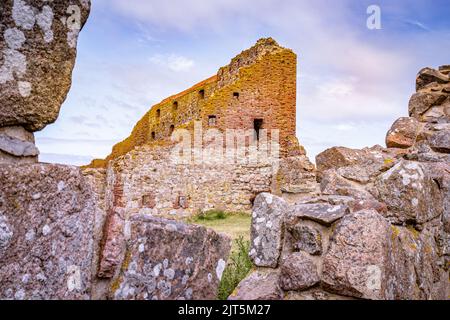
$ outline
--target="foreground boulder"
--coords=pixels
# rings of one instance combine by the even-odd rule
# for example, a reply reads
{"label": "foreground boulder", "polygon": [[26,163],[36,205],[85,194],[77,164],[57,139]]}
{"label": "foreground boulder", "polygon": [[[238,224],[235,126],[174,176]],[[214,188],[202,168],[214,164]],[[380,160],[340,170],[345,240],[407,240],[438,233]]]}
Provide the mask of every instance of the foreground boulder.
{"label": "foreground boulder", "polygon": [[376,189],[375,193],[378,199],[386,203],[389,211],[386,215],[393,223],[401,224],[405,222],[417,224],[422,224],[442,215],[444,212],[444,194],[441,189],[443,175],[447,174],[444,168],[441,169],[441,177],[438,172],[433,171],[433,165],[424,163],[403,160],[386,172],[379,176],[375,183]]}
{"label": "foreground boulder", "polygon": [[127,238],[126,249],[119,275],[112,284],[111,295],[112,299],[153,300],[176,300],[180,299],[195,300],[216,299],[218,287],[223,273],[231,246],[229,238],[206,228],[142,215],[133,216],[124,234]]}
{"label": "foreground boulder", "polygon": [[[389,283],[391,299],[426,300],[443,300],[448,299],[448,293],[450,289],[449,280],[448,266],[442,256],[447,254],[437,241],[442,230],[439,230],[439,222],[429,225],[421,232],[415,229],[411,226],[407,227],[391,226],[392,232],[392,246],[389,255],[391,270],[391,279]],[[448,238],[442,241],[448,246],[449,240]]]}
{"label": "foreground boulder", "polygon": [[347,296],[370,299],[384,299],[388,298],[386,291],[388,289],[387,282],[387,261],[389,246],[390,234],[391,230],[388,222],[380,215],[375,211],[370,210],[358,212],[343,218],[337,226],[331,238],[330,247],[323,260],[323,274],[322,279],[324,287],[332,292]]}
{"label": "foreground boulder", "polygon": [[0,166],[0,299],[89,299],[91,291],[91,265],[93,254],[93,234],[92,229],[94,224],[95,206],[90,190],[78,168],[58,165],[37,164],[22,166]]}
{"label": "foreground boulder", "polygon": [[287,211],[288,205],[283,199],[268,193],[262,193],[256,197],[252,216],[252,220],[250,256],[256,266],[265,267],[277,267],[280,255],[280,251],[282,246],[283,224],[284,215]]}
{"label": "foreground boulder", "polygon": [[280,284],[283,289],[287,291],[300,290],[304,290],[314,286],[319,283],[320,279],[318,274],[318,270],[316,265],[307,253],[299,252],[298,253],[294,253],[286,257],[281,265]]}
{"label": "foreground boulder", "polygon": [[42,130],[46,125],[54,122],[58,116],[61,105],[65,99],[71,84],[71,76],[75,61],[78,34],[86,21],[90,10],[90,0],[67,0],[42,1],[38,0],[8,0],[0,2],[0,22],[2,26],[0,40],[0,99],[2,103],[0,110],[0,127],[15,126],[21,126],[30,131]]}

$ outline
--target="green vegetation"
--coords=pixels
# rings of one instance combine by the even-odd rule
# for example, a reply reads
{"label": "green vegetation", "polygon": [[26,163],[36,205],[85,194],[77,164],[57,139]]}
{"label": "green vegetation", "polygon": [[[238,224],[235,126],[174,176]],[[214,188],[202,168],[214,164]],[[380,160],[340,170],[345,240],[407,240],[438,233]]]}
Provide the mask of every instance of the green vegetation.
{"label": "green vegetation", "polygon": [[199,221],[206,221],[223,220],[227,218],[227,214],[223,211],[217,210],[211,210],[209,211],[203,212],[199,214],[196,218]]}
{"label": "green vegetation", "polygon": [[197,215],[188,221],[190,223],[202,225],[217,232],[227,234],[232,240],[232,247],[227,266],[223,274],[222,280],[219,286],[218,299],[225,300],[234,291],[237,286],[248,274],[252,267],[252,263],[248,256],[250,245],[250,237],[251,215],[243,213],[228,213],[218,210],[211,210]]}
{"label": "green vegetation", "polygon": [[188,223],[198,224],[214,230],[217,232],[227,234],[233,241],[232,252],[238,249],[236,241],[239,237],[243,237],[244,241],[250,241],[250,237],[251,215],[244,213],[228,213],[221,211],[217,210],[207,211],[208,212],[201,213],[189,219]]}
{"label": "green vegetation", "polygon": [[246,241],[241,237],[233,241],[236,243],[237,249],[231,253],[228,264],[223,274],[221,282],[219,286],[218,299],[221,300],[226,300],[230,296],[241,281],[247,276],[251,269],[253,264],[248,255],[250,246],[250,241]]}

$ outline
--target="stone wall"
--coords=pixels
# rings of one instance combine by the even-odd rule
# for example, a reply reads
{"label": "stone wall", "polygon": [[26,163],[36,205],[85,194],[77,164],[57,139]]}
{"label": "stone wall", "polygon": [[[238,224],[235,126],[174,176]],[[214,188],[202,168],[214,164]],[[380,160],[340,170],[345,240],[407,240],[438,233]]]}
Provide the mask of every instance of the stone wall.
{"label": "stone wall", "polygon": [[[217,75],[197,84],[188,90],[168,98],[151,108],[137,124],[128,138],[113,147],[112,153],[104,160],[94,160],[89,166],[94,167],[106,167],[109,161],[127,153],[137,146],[145,144],[160,144],[169,139],[174,129],[181,128],[193,129],[194,121],[201,121],[203,128],[215,128],[221,131],[228,129],[235,129],[250,130],[254,129],[254,120],[259,119],[263,120],[261,129],[280,129],[280,144],[283,152],[287,152],[290,146],[290,139],[295,138],[296,124],[296,95],[297,55],[290,50],[280,47],[272,38],[259,40],[252,48],[244,51],[233,59],[229,65],[220,69]],[[213,125],[209,120],[211,116],[216,117]]]}
{"label": "stone wall", "polygon": [[[156,105],[139,121],[129,138],[115,146],[111,155],[103,161],[95,160],[86,168],[90,170],[103,167],[107,168],[106,193],[114,197],[126,211],[127,217],[139,213],[178,218],[188,216],[205,210],[214,209],[236,212],[249,212],[256,194],[263,192],[291,192],[290,188],[305,188],[304,193],[315,187],[304,182],[314,180],[314,167],[307,158],[305,150],[300,146],[295,136],[296,110],[296,55],[290,50],[281,47],[271,38],[260,40],[252,47],[233,58],[230,64],[220,69],[217,75],[198,84],[184,92],[168,98]],[[247,153],[254,142],[260,150],[267,148],[269,152],[259,157],[259,161],[253,162],[238,158],[230,164],[214,159],[214,155],[204,156],[201,162],[195,162],[196,150],[192,151],[193,161],[183,164],[174,163],[175,143],[169,138],[174,129],[187,129],[192,134],[189,142],[196,148],[195,140],[199,138],[202,151],[214,144],[224,147],[223,153],[231,149],[238,154],[240,150],[237,141],[244,138],[245,130],[254,130],[254,119],[263,119],[261,133],[268,133],[267,140],[256,141],[253,131],[244,143],[247,148],[242,154]],[[222,141],[208,140],[207,130],[212,128],[223,134]],[[278,172],[279,156],[271,152],[274,146],[279,146],[282,167]],[[279,145],[274,143],[276,136],[271,135],[271,129],[279,129]],[[228,137],[228,129],[241,130]],[[215,121],[211,124],[209,116],[215,116]]]}
{"label": "stone wall", "polygon": [[81,169],[76,167],[36,163],[38,151],[34,144],[33,131],[39,130],[56,120],[62,103],[70,87],[72,70],[75,60],[77,35],[88,17],[90,0],[9,0],[0,2],[0,23],[2,27],[0,39],[0,94],[2,105],[0,112],[0,299],[77,299],[214,299],[230,248],[230,239],[205,228],[139,215],[125,219],[124,203],[129,200],[123,193],[122,177],[108,174],[106,169]]}
{"label": "stone wall", "polygon": [[229,299],[286,299],[291,300],[380,299],[447,300],[450,293],[449,271],[450,265],[450,177],[449,138],[450,66],[442,66],[437,70],[426,68],[420,71],[417,78],[417,93],[412,96],[409,106],[410,117],[397,120],[387,134],[386,141],[388,148],[376,146],[359,150],[342,147],[330,148],[317,156],[317,184],[310,194],[296,197],[294,193],[284,199],[271,194],[261,194],[256,198],[253,212],[250,256],[256,268],[239,286]]}
{"label": "stone wall", "polygon": [[108,193],[112,193],[117,203],[124,207],[129,215],[143,213],[158,216],[175,217],[179,218],[197,213],[202,210],[215,209],[234,212],[249,211],[252,205],[251,201],[258,193],[271,191],[271,186],[273,173],[271,164],[240,165],[234,164],[227,165],[221,164],[214,165],[200,164],[181,164],[171,163],[171,149],[166,147],[154,148],[150,146],[144,146],[136,149],[125,156],[111,162],[107,169],[108,183],[106,189]]}

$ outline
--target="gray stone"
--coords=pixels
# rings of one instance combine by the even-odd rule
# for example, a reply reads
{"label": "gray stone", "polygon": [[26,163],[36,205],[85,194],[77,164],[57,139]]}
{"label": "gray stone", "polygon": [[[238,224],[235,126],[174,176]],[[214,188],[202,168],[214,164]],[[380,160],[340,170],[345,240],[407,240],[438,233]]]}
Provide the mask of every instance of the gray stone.
{"label": "gray stone", "polygon": [[426,222],[443,214],[444,206],[443,202],[444,198],[439,186],[439,177],[437,177],[431,172],[433,165],[403,160],[388,171],[380,176],[375,183],[376,195],[380,201],[386,203],[389,211],[385,216],[393,223],[403,223],[408,222],[421,224]]}
{"label": "gray stone", "polygon": [[294,253],[286,257],[283,261],[280,268],[280,285],[282,289],[286,291],[297,290],[304,290],[314,286],[319,283],[320,279],[318,274],[317,267],[313,261],[307,253],[301,252],[297,252],[299,253]]}
{"label": "gray stone", "polygon": [[260,300],[281,300],[283,297],[283,293],[279,285],[279,272],[277,271],[257,270],[253,272],[243,280],[240,283],[234,292],[230,296],[227,300],[253,300],[251,301]]}
{"label": "gray stone", "polygon": [[[91,266],[93,255],[93,229],[95,211],[90,189],[78,168],[66,166],[43,164],[17,166],[0,165],[0,246],[0,299],[90,299],[92,275]],[[61,188],[62,182],[65,188]]]}
{"label": "gray stone", "polygon": [[422,120],[421,116],[431,108],[439,105],[443,103],[448,96],[445,94],[433,92],[418,92],[411,97],[409,104],[409,115],[421,121]]}
{"label": "gray stone", "polygon": [[37,157],[40,151],[36,148],[33,133],[27,131],[21,127],[4,127],[0,129],[0,163],[6,164],[19,163],[33,163],[37,162]]}
{"label": "gray stone", "polygon": [[391,235],[391,231],[389,223],[379,214],[374,210],[367,210],[354,213],[345,217],[338,223],[330,240],[330,245],[328,251],[324,257],[323,264],[322,285],[328,291],[342,295],[368,299],[384,299],[388,298],[386,293],[387,287],[387,257],[389,253],[389,242]]}
{"label": "gray stone", "polygon": [[312,196],[304,198],[299,201],[296,202],[296,204],[307,204],[324,203],[328,203],[334,205],[348,205],[348,206],[352,205],[355,201],[356,200],[352,197],[336,195],[326,195],[322,194],[318,196]]}
{"label": "gray stone", "polygon": [[30,131],[42,130],[46,125],[54,122],[58,116],[61,105],[65,99],[71,85],[71,76],[75,61],[77,40],[79,32],[87,20],[90,9],[90,0],[55,0],[51,1],[31,0],[9,0],[0,2],[0,22],[2,26],[0,40],[0,100],[2,104],[0,111],[0,127],[13,126],[21,126]]}
{"label": "gray stone", "polygon": [[34,157],[39,155],[39,151],[34,144],[34,143],[12,138],[7,136],[0,136],[0,150],[14,156],[19,157]]}
{"label": "gray stone", "polygon": [[326,203],[315,203],[311,204],[297,204],[291,207],[286,216],[287,221],[296,220],[300,218],[302,219],[314,221],[325,226],[329,226],[349,213],[349,207],[346,205],[333,205]]}
{"label": "gray stone", "polygon": [[445,130],[439,131],[433,134],[429,139],[429,143],[432,149],[437,152],[446,153],[450,153],[450,130],[446,129],[448,130]]}
{"label": "gray stone", "polygon": [[226,236],[200,226],[190,225],[175,221],[138,214],[132,217],[130,223],[130,236],[127,242],[127,249],[119,277],[114,280],[111,292],[113,298],[119,300],[155,300],[174,300],[178,299],[195,300],[207,300],[216,299],[218,287],[226,265],[231,245],[230,239]]}
{"label": "gray stone", "polygon": [[262,193],[256,197],[253,209],[252,218],[251,239],[250,256],[255,266],[276,268],[278,264],[282,244],[283,232],[283,222],[284,216],[288,210],[288,205],[283,199],[268,193]]}
{"label": "gray stone", "polygon": [[322,255],[322,237],[320,232],[315,228],[303,225],[298,224],[288,228],[293,240],[293,247],[295,251],[304,251],[312,255]]}

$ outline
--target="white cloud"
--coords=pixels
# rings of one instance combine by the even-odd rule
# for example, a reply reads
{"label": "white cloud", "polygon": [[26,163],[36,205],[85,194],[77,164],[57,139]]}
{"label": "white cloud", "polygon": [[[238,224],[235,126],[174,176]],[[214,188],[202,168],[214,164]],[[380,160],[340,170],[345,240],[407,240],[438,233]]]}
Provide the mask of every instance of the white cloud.
{"label": "white cloud", "polygon": [[[429,20],[413,16],[415,25],[403,34],[395,34],[386,23],[383,30],[368,33],[365,22],[366,10],[360,10],[353,0],[332,1],[326,0],[246,0],[174,0],[160,1],[138,0],[95,0],[90,21],[82,33],[72,90],[57,122],[38,135],[38,143],[41,137],[55,136],[74,139],[87,138],[119,141],[127,136],[135,123],[153,104],[210,76],[233,56],[254,43],[260,36],[273,36],[280,44],[293,49],[298,55],[298,137],[312,155],[334,145],[360,147],[383,142],[385,133],[395,118],[406,115],[409,96],[413,93],[415,74],[422,67],[448,63],[448,30],[437,32]],[[56,153],[105,156],[114,142],[109,142],[92,151],[88,144],[43,144],[43,153]],[[381,5],[384,12],[388,12],[404,27],[409,8],[417,2],[407,6],[389,1]],[[411,9],[415,12],[429,12],[430,3],[423,1],[421,10]],[[434,29],[430,32],[422,32],[423,27]],[[108,20],[101,28],[96,24]]]}
{"label": "white cloud", "polygon": [[411,20],[405,20],[404,22],[409,25],[411,25],[428,32],[432,30],[431,29],[419,21]]}
{"label": "white cloud", "polygon": [[185,72],[191,70],[194,66],[194,61],[187,58],[183,56],[174,54],[166,55],[157,54],[152,56],[149,60],[153,63],[160,66],[166,67],[171,70],[175,72]]}
{"label": "white cloud", "polygon": [[332,127],[336,129],[336,130],[343,131],[351,131],[356,129],[356,127],[354,125],[350,124],[339,124]]}

